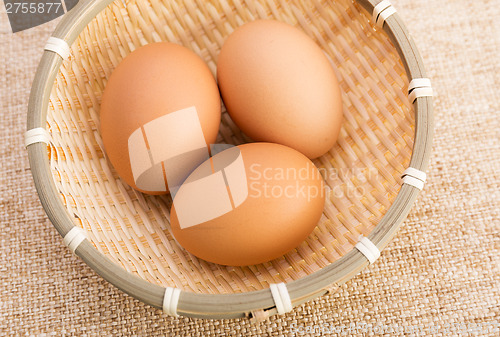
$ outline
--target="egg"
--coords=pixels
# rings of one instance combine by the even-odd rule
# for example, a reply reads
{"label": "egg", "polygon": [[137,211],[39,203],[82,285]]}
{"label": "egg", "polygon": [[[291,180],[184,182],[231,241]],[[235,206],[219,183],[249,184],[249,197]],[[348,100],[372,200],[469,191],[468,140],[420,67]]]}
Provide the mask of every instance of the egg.
{"label": "egg", "polygon": [[223,44],[217,63],[217,78],[222,98],[230,116],[239,128],[253,140],[279,143],[294,148],[312,159],[323,155],[335,145],[342,122],[342,106],[341,91],[332,65],[322,49],[302,31],[290,25],[275,20],[258,20],[243,25],[235,30]]}
{"label": "egg", "polygon": [[251,265],[265,262],[281,256],[303,242],[316,226],[322,214],[325,197],[323,180],[317,168],[307,157],[290,147],[273,143],[249,143],[221,151],[195,169],[176,193],[170,215],[171,229],[175,238],[181,246],[194,255],[202,259],[219,264],[235,266]]}
{"label": "egg", "polygon": [[167,176],[172,176],[175,169],[168,170],[168,165],[179,164],[174,159],[186,153],[195,153],[197,158],[183,169],[188,173],[199,163],[209,157],[207,145],[215,142],[220,123],[221,107],[220,96],[214,76],[201,58],[185,47],[173,43],[161,42],[146,45],[137,49],[124,58],[111,75],[105,87],[100,108],[100,129],[104,148],[108,158],[118,174],[127,184],[140,191],[151,194],[160,194],[169,192],[169,184]]}

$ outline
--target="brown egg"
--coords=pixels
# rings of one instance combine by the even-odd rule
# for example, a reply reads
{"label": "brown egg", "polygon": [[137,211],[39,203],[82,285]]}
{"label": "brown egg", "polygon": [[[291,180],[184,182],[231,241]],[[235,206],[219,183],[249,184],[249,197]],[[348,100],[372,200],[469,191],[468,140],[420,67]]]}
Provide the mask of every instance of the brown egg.
{"label": "brown egg", "polygon": [[171,213],[171,226],[174,236],[181,246],[199,258],[219,264],[236,266],[257,264],[279,257],[299,245],[314,229],[322,214],[325,198],[323,181],[318,170],[310,160],[298,151],[282,145],[271,143],[250,143],[222,151],[197,168],[180,188],[174,198],[174,203]]}
{"label": "brown egg", "polygon": [[328,59],[318,45],[301,31],[287,24],[271,20],[258,20],[246,24],[235,30],[224,43],[218,59],[217,78],[223,100],[231,117],[241,130],[254,140],[278,143],[292,147],[312,159],[322,155],[332,148],[336,141],[340,130],[342,119],[342,104],[340,88],[333,69]]}
{"label": "brown egg", "polygon": [[165,169],[165,161],[185,152],[200,150],[207,152],[207,145],[215,142],[220,122],[220,97],[215,79],[203,60],[187,48],[171,43],[162,42],[143,46],[129,54],[114,70],[106,86],[102,99],[100,114],[100,128],[106,154],[119,175],[132,187],[146,193],[153,194],[168,193],[168,188]]}

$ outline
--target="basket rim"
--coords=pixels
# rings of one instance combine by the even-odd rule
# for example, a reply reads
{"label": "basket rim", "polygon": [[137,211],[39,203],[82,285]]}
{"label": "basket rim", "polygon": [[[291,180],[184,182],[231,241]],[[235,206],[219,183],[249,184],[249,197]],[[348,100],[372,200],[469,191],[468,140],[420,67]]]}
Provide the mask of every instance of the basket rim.
{"label": "basket rim", "polygon": [[[177,308],[178,314],[190,317],[213,319],[252,317],[256,311],[265,311],[267,317],[277,312],[270,288],[243,293],[227,294],[199,294],[185,291],[181,292]],[[327,293],[349,280],[370,264],[367,259],[357,248],[352,250],[324,268],[300,279],[287,283],[287,288],[294,307]],[[74,252],[100,276],[124,292],[139,300],[161,310],[166,288],[149,282],[126,271],[97,250],[88,240],[84,240]],[[75,226],[71,216],[61,201],[50,170],[47,148],[44,143],[34,143],[27,146],[29,161],[36,189],[45,212],[58,232],[63,237]],[[45,51],[38,66],[31,90],[28,107],[27,122],[27,130],[38,128],[46,129],[46,122],[49,98],[56,76],[63,61],[57,54]],[[389,209],[368,237],[380,250],[386,247],[396,233],[407,216],[420,190],[407,184],[402,184],[401,188]],[[409,166],[425,172],[430,158],[433,134],[433,113],[431,97],[418,97],[413,103],[415,118],[415,132],[413,148]],[[422,59],[413,40],[397,12],[385,19],[382,27],[397,50],[405,69],[409,80],[426,77]],[[114,0],[88,0],[79,2],[59,23],[52,36],[64,40],[71,46],[89,22]],[[357,0],[355,1],[371,14],[377,5],[387,0]]]}

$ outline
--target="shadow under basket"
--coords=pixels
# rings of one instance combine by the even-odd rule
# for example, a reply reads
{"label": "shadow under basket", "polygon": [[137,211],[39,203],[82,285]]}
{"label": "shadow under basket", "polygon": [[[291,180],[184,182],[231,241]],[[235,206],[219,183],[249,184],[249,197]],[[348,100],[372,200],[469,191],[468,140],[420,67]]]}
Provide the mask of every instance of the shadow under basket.
{"label": "shadow under basket", "polygon": [[[388,1],[358,0],[356,4],[348,0],[255,0],[174,0],[101,1],[82,1],[63,18],[47,44],[35,77],[30,97],[26,140],[31,168],[38,193],[46,213],[71,250],[107,281],[134,297],[169,314],[203,318],[227,318],[252,317],[257,320],[288,312],[294,307],[336,289],[374,261],[398,230],[423,186],[432,142],[432,91],[417,50],[398,14]],[[170,196],[144,195],[132,189],[120,179],[105,156],[99,129],[99,107],[106,81],[120,61],[138,47],[152,42],[169,41],[183,45],[202,57],[215,75],[218,52],[227,36],[240,25],[256,19],[276,19],[290,24],[304,31],[324,50],[333,64],[342,89],[344,119],[338,143],[328,153],[313,161],[322,173],[327,189],[324,211],[315,229],[304,242],[284,256],[263,264],[241,267],[222,266],[199,259],[185,251],[173,238],[169,222]],[[223,110],[218,143],[240,144],[248,141]]]}

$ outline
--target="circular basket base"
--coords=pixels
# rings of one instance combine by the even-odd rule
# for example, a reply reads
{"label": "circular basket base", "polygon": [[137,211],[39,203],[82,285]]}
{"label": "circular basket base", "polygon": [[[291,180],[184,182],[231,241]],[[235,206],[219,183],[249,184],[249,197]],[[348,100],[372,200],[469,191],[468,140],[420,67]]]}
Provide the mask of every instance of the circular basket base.
{"label": "circular basket base", "polygon": [[[333,1],[255,1],[251,2],[227,1],[152,1],[140,1],[114,2],[89,23],[71,47],[71,57],[62,64],[50,96],[47,121],[52,140],[49,150],[49,159],[56,185],[65,206],[77,225],[84,229],[95,248],[124,269],[152,283],[198,293],[219,294],[245,292],[268,288],[270,283],[290,282],[320,270],[353,249],[360,234],[369,235],[391,205],[401,186],[400,176],[409,164],[413,142],[413,116],[405,92],[408,83],[404,68],[395,49],[384,32],[375,30],[366,13],[349,0]],[[189,254],[173,238],[169,224],[170,196],[145,196],[123,183],[106,159],[99,132],[99,105],[107,79],[122,59],[139,46],[158,41],[168,41],[184,45],[202,57],[215,74],[218,53],[226,37],[241,24],[256,19],[274,19],[286,22],[303,30],[322,47],[331,60],[341,85],[344,105],[344,121],[337,146],[313,162],[320,170],[329,189],[323,215],[315,230],[301,245],[284,256],[264,264],[244,267],[231,267],[208,263]],[[238,144],[249,141],[234,124],[224,110],[218,142]]]}

